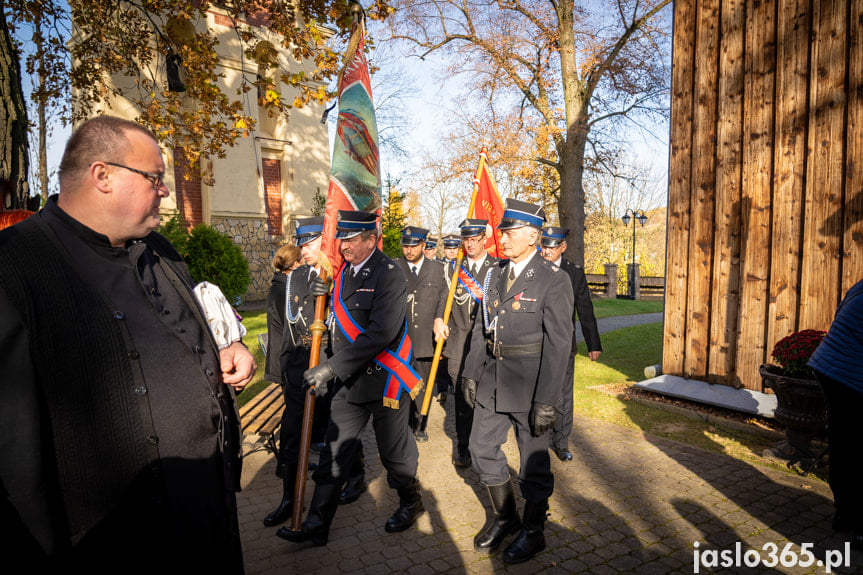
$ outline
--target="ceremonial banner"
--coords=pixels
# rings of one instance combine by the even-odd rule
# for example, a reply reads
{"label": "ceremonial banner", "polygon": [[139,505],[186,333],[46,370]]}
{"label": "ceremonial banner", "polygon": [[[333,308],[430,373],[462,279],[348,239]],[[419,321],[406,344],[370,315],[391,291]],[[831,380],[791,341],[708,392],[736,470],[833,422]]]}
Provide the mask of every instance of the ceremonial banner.
{"label": "ceremonial banner", "polygon": [[496,185],[488,167],[487,148],[483,147],[480,152],[481,158],[474,182],[477,189],[477,194],[473,214],[469,214],[468,218],[483,219],[488,220],[491,230],[487,236],[485,246],[489,254],[494,257],[503,258],[503,252],[500,242],[502,232],[496,229],[501,220],[504,210],[502,201],[497,190]]}
{"label": "ceremonial banner", "polygon": [[364,17],[360,17],[354,26],[344,60],[345,64],[338,81],[338,115],[335,140],[331,160],[331,173],[327,197],[322,249],[334,268],[338,269],[342,261],[335,238],[337,214],[338,210],[381,212],[381,183],[377,128],[371,90],[369,69],[364,50]]}

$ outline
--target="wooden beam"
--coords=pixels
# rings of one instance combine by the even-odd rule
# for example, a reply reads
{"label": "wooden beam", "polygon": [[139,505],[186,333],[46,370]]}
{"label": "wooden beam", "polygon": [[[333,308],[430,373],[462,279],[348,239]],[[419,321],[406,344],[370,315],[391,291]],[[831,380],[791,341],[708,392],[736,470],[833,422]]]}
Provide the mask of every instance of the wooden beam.
{"label": "wooden beam", "polygon": [[684,368],[685,376],[703,380],[707,377],[708,351],[710,335],[711,281],[713,261],[714,221],[716,186],[716,128],[718,108],[718,82],[720,11],[720,0],[699,0],[695,50],[693,146],[697,153],[693,155],[693,166],[690,229],[688,255],[687,323]]}
{"label": "wooden beam", "polygon": [[708,382],[740,387],[735,368],[739,284],[741,201],[742,128],[743,115],[745,0],[727,0],[722,4],[721,25],[721,44],[719,66],[719,100],[718,104],[716,197],[715,220],[715,251],[710,299],[711,315]]}
{"label": "wooden beam", "polygon": [[737,368],[741,384],[748,389],[761,390],[758,368],[765,360],[765,334],[769,285],[771,231],[770,223],[775,85],[775,30],[776,0],[747,0],[745,83],[749,89],[744,99],[744,134],[741,211],[741,295],[738,320],[737,353]]}
{"label": "wooden beam", "polygon": [[798,329],[828,329],[840,299],[840,261],[843,232],[842,203],[844,179],[844,156],[846,101],[845,81],[847,68],[846,59],[847,51],[846,0],[815,0],[813,4],[812,78],[810,83],[809,116],[809,156],[805,202],[805,224],[803,234],[800,314]]}
{"label": "wooden beam", "polygon": [[772,353],[775,342],[796,330],[800,288],[799,283],[803,218],[804,179],[806,171],[809,66],[810,0],[779,0],[779,14],[783,15],[777,22],[777,82],[776,145],[774,178],[770,294],[765,347],[768,354]]}
{"label": "wooden beam", "polygon": [[849,69],[846,172],[846,184],[844,198],[844,227],[841,293],[842,297],[852,286],[863,278],[863,92],[863,24],[863,0],[850,0],[849,33]]}
{"label": "wooden beam", "polygon": [[678,375],[683,375],[686,322],[687,269],[689,237],[692,152],[693,88],[696,4],[695,0],[677,0],[674,4],[674,20],[672,74],[672,88],[667,229],[663,353],[663,373]]}

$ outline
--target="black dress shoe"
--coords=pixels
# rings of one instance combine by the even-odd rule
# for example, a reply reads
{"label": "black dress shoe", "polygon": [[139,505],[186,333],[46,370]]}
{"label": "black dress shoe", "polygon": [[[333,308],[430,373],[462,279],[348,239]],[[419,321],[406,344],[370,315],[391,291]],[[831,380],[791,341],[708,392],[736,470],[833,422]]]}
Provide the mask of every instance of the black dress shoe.
{"label": "black dress shoe", "polygon": [[443,406],[445,406],[447,397],[447,395],[445,392],[441,392],[439,395],[438,399],[438,403]]}
{"label": "black dress shoe", "polygon": [[415,432],[415,437],[417,442],[419,443],[423,443],[427,442],[429,438],[427,432],[425,431],[420,430]]}
{"label": "black dress shoe", "polygon": [[270,527],[284,523],[287,519],[291,517],[293,508],[293,492],[289,496],[285,496],[282,500],[279,505],[274,511],[264,518],[263,522],[265,526]]}
{"label": "black dress shoe", "polygon": [[391,533],[405,531],[414,524],[416,520],[424,511],[424,506],[421,499],[409,505],[402,504],[390,518],[386,523],[385,527],[385,531]]}
{"label": "black dress shoe", "polygon": [[459,455],[453,459],[453,465],[457,468],[467,468],[471,466],[472,462],[470,455]]}
{"label": "black dress shoe", "polygon": [[571,453],[568,449],[558,448],[554,448],[554,452],[561,461],[570,461],[574,458]]}
{"label": "black dress shoe", "polygon": [[367,490],[367,484],[363,481],[356,485],[352,485],[350,481],[341,492],[338,501],[339,505],[347,505],[357,501],[362,494]]}

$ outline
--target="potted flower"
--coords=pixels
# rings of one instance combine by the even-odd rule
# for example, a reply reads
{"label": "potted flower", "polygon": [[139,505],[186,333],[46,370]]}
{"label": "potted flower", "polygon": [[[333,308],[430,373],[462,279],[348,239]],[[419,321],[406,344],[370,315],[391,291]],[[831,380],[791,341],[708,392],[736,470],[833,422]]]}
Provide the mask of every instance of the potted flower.
{"label": "potted flower", "polygon": [[780,455],[795,459],[811,459],[817,456],[811,449],[811,442],[815,435],[826,430],[827,418],[826,409],[821,388],[807,362],[826,334],[825,331],[808,329],[792,333],[775,344],[772,355],[777,364],[763,364],[759,370],[762,377],[763,388],[772,389],[777,398],[777,406],[774,412],[776,420],[785,427],[787,444],[779,446]]}

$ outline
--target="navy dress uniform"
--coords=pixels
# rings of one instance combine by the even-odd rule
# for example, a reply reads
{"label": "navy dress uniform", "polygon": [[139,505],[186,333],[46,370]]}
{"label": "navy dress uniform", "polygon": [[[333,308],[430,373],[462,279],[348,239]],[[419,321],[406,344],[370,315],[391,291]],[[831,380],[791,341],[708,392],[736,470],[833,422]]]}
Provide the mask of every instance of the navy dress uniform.
{"label": "navy dress uniform", "polygon": [[[279,352],[273,354],[278,364],[285,406],[281,417],[279,455],[283,485],[282,498],[276,509],[264,518],[264,526],[273,526],[284,522],[291,516],[293,505],[305,397],[302,374],[309,367],[311,338],[309,327],[313,322],[316,303],[316,298],[310,294],[309,287],[316,273],[310,265],[301,265],[285,277],[282,301],[282,334]],[[323,231],[323,217],[297,218],[296,223],[295,244],[300,247],[320,237]],[[315,419],[316,427],[326,428],[328,417],[327,401],[322,399],[316,406]],[[326,353],[326,339],[322,344],[322,355]],[[268,356],[268,364],[272,359]]]}
{"label": "navy dress uniform", "polygon": [[443,237],[443,241],[445,257],[444,258],[445,262],[450,262],[455,260],[455,256],[453,257],[449,257],[445,254],[447,250],[458,249],[461,245],[461,237],[456,234],[449,234]]}
{"label": "navy dress uniform", "polygon": [[424,255],[427,259],[439,261],[437,254],[437,246],[438,244],[437,239],[427,236],[425,240],[424,251]]}
{"label": "navy dress uniform", "polygon": [[[510,259],[497,264],[484,297],[481,312],[477,316],[464,369],[466,401],[476,401],[470,447],[474,468],[489,491],[494,511],[493,523],[476,535],[474,544],[477,549],[490,550],[499,546],[507,535],[519,530],[518,537],[503,551],[504,562],[515,563],[526,561],[545,548],[544,527],[549,498],[553,491],[554,479],[551,469],[546,432],[552,425],[561,396],[560,382],[564,375],[571,345],[573,295],[568,276],[557,267],[543,259],[536,251],[544,219],[544,211],[540,206],[509,199],[498,229],[504,230],[503,247]],[[506,458],[501,449],[510,427],[514,427],[520,455],[519,483],[525,502],[523,520],[519,519]],[[525,241],[526,249],[520,253],[510,253],[518,248],[508,231],[518,232],[517,227],[536,232],[534,242]]]}
{"label": "navy dress uniform", "polygon": [[[571,349],[566,373],[562,381],[562,403],[550,437],[550,446],[561,461],[569,461],[573,458],[568,446],[568,440],[572,430],[573,418],[573,396],[574,358],[577,352],[577,333],[574,326],[579,321],[588,352],[601,352],[602,348],[596,319],[594,313],[590,292],[584,269],[565,258],[560,258],[558,266],[569,275],[573,290],[574,304],[572,320],[574,325]],[[569,229],[549,226],[544,228],[541,243],[542,247],[558,247],[565,244]]]}
{"label": "navy dress uniform", "polygon": [[[453,461],[456,467],[470,467],[469,443],[473,419],[473,407],[465,403],[461,381],[464,361],[474,323],[480,307],[483,283],[490,272],[500,260],[487,254],[483,247],[483,259],[479,265],[472,265],[467,257],[463,258],[460,272],[455,281],[459,282],[455,291],[448,326],[450,331],[444,352],[448,365],[449,374],[456,386],[455,399],[456,455]],[[485,233],[488,221],[483,219],[466,219],[460,225],[462,239],[475,237]],[[447,282],[452,281],[454,262],[446,266]]]}
{"label": "navy dress uniform", "polygon": [[[420,256],[417,262],[409,262],[405,256],[394,261],[404,274],[407,282],[406,318],[408,333],[411,340],[418,371],[424,381],[428,381],[435,350],[433,327],[435,318],[443,316],[448,292],[443,263]],[[417,440],[423,442],[429,440],[426,429],[428,420],[424,419],[420,428],[418,422],[424,397],[422,393],[415,398],[410,421]],[[425,245],[429,230],[413,226],[406,226],[402,231],[401,246],[412,246]]]}
{"label": "navy dress uniform", "polygon": [[[315,487],[308,514],[301,531],[280,531],[279,536],[294,542],[310,541],[316,545],[326,545],[330,526],[337,508],[339,490],[348,477],[362,431],[371,417],[382,462],[387,472],[387,484],[399,492],[400,506],[384,527],[389,533],[408,529],[424,509],[417,479],[418,449],[408,424],[412,398],[422,389],[422,383],[411,366],[413,359],[406,344],[406,279],[394,262],[374,246],[364,261],[345,266],[336,274],[333,296],[334,319],[330,326],[332,356],[304,373],[304,379],[319,394],[326,391],[329,381],[336,379],[326,443],[313,476]],[[376,215],[372,213],[339,211],[336,238],[347,240],[366,232],[377,234]],[[389,370],[393,364],[403,377],[414,376],[414,386],[403,393]],[[318,277],[313,293],[327,290]]]}

